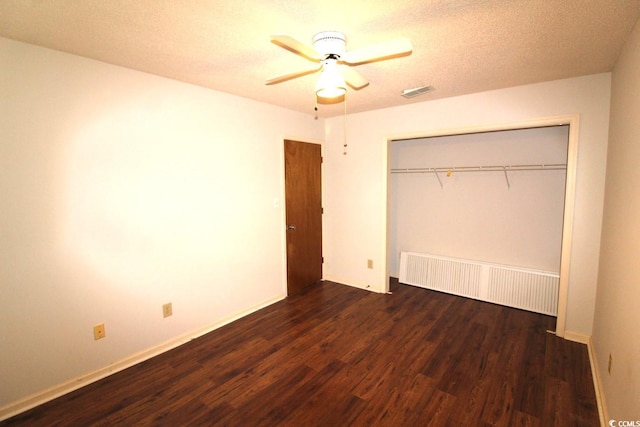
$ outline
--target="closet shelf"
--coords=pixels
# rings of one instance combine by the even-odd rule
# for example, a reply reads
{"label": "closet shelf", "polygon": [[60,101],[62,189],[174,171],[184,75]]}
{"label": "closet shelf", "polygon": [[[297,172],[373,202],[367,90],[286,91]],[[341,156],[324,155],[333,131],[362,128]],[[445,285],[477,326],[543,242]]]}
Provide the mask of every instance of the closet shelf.
{"label": "closet shelf", "polygon": [[397,168],[391,169],[391,173],[435,173],[444,172],[448,173],[469,172],[485,172],[522,171],[549,170],[566,170],[567,164],[540,164],[538,165],[504,165],[482,166],[445,167],[425,168]]}
{"label": "closet shelf", "polygon": [[391,174],[422,173],[434,173],[442,189],[443,183],[440,177],[439,173],[445,173],[449,176],[454,173],[467,172],[503,172],[509,189],[511,188],[508,172],[523,171],[556,170],[566,170],[567,164],[540,164],[536,165],[504,165],[482,166],[445,167],[427,168],[395,168],[391,169]]}

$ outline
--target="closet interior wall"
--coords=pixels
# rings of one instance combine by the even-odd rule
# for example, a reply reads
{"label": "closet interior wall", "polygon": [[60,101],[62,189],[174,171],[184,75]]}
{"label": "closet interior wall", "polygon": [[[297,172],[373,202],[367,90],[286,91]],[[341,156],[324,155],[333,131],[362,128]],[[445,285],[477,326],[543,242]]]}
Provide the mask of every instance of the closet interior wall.
{"label": "closet interior wall", "polygon": [[569,126],[548,127],[393,141],[391,149],[389,257],[390,276],[398,277],[400,252],[414,252],[461,258],[559,272],[562,233]]}

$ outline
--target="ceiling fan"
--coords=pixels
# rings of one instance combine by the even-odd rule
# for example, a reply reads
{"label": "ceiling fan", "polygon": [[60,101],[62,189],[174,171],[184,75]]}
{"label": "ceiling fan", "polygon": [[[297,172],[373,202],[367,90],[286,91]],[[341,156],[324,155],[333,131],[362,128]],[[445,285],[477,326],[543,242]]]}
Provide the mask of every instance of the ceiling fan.
{"label": "ceiling fan", "polygon": [[266,81],[267,85],[276,84],[323,70],[315,90],[318,97],[331,98],[343,95],[346,91],[345,83],[357,90],[366,86],[370,83],[359,73],[351,67],[362,64],[405,56],[411,54],[412,48],[410,40],[405,38],[396,39],[362,48],[346,51],[346,37],[342,33],[335,31],[326,31],[316,34],[313,38],[313,47],[304,44],[291,37],[284,35],[277,35],[271,36],[271,41],[275,44],[303,57],[317,64],[302,68],[287,74],[272,78]]}

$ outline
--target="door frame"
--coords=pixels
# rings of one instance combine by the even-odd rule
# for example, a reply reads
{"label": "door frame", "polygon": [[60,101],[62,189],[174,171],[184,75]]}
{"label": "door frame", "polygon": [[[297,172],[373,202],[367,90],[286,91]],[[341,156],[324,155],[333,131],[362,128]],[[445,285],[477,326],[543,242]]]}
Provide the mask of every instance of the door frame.
{"label": "door frame", "polygon": [[382,283],[384,284],[383,292],[389,292],[389,270],[388,255],[389,251],[390,209],[390,162],[391,144],[396,140],[460,135],[487,132],[526,129],[565,125],[569,125],[569,134],[567,152],[567,163],[561,251],[559,291],[558,300],[558,314],[556,320],[556,335],[565,338],[565,333],[569,285],[575,204],[575,197],[580,119],[579,114],[572,114],[535,119],[531,120],[471,127],[443,129],[390,136],[386,138],[384,157],[384,164],[386,179],[384,191],[385,202],[385,219],[384,254],[382,258],[384,263]]}
{"label": "door frame", "polygon": [[[324,159],[324,150],[325,142],[321,140],[305,137],[285,135],[280,136],[280,177],[281,185],[279,198],[275,198],[273,202],[275,208],[280,207],[280,226],[281,232],[280,236],[281,262],[281,288],[284,295],[288,296],[287,269],[288,256],[287,251],[286,194],[285,167],[285,140],[292,140],[298,142],[320,145],[321,154],[321,158]],[[324,207],[325,195],[325,187],[322,183],[324,179],[324,163],[321,161],[321,197],[322,204]],[[325,238],[325,218],[323,214],[322,219],[322,253],[324,258]],[[324,262],[322,268],[322,280],[324,280],[325,274]]]}

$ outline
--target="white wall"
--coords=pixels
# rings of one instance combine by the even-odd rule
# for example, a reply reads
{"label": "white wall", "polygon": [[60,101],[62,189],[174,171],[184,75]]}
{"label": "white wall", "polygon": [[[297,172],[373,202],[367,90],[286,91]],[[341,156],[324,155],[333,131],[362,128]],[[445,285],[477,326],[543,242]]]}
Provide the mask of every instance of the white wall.
{"label": "white wall", "polygon": [[[390,276],[398,277],[400,252],[419,252],[559,272],[565,189],[565,170],[547,170],[508,172],[508,184],[503,171],[479,172],[452,172],[449,176],[446,170],[439,174],[443,187],[433,173],[393,173],[390,178],[389,199],[389,261]],[[538,128],[405,140],[392,142],[389,162],[394,169],[467,167],[501,165],[542,165],[565,164],[567,160],[568,126]]]}
{"label": "white wall", "polygon": [[[567,330],[590,335],[592,326],[602,212],[609,106],[610,74],[605,74],[531,85],[351,115],[348,119],[348,155],[342,155],[342,117],[316,122],[312,117],[240,98],[0,38],[0,292],[0,408],[26,396],[90,372],[283,296],[285,289],[283,206],[274,208],[274,200],[283,198],[282,137],[319,141],[325,138],[323,180],[325,278],[381,291],[384,287],[386,243],[387,138],[405,135],[495,124],[576,113],[581,115],[576,200]],[[108,338],[94,342],[91,326],[104,321]],[[173,301],[174,316],[161,318],[161,304]],[[367,259],[374,260],[374,269],[367,269]],[[616,337],[617,347],[629,343]],[[636,114],[635,106],[621,114]]]}
{"label": "white wall", "polygon": [[[5,39],[0,39],[0,326],[0,408],[28,396],[90,372],[286,295],[284,256],[284,204],[274,202],[283,198],[283,136],[319,141],[324,137],[323,123],[308,116],[253,101]],[[105,322],[107,338],[94,342],[92,326]],[[172,301],[174,316],[163,320],[161,305]]]}
{"label": "white wall", "polygon": [[[640,170],[638,166],[640,152],[640,23],[635,28],[621,53],[612,75],[611,117],[600,263],[593,333],[592,341],[597,362],[597,374],[602,384],[608,411],[608,419],[640,421]],[[611,374],[607,370],[610,353],[613,360]]]}
{"label": "white wall", "polygon": [[[387,138],[397,139],[405,135],[431,134],[442,131],[518,122],[558,115],[580,114],[580,121],[574,227],[570,271],[566,331],[589,335],[592,331],[602,211],[609,113],[610,73],[511,88],[350,115],[347,122],[348,155],[342,155],[343,133],[342,116],[326,120],[325,166],[325,224],[324,245],[326,278],[381,291],[385,285],[386,230]],[[366,259],[374,260],[374,269],[367,269]]]}

